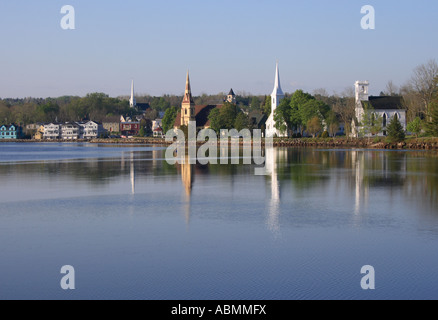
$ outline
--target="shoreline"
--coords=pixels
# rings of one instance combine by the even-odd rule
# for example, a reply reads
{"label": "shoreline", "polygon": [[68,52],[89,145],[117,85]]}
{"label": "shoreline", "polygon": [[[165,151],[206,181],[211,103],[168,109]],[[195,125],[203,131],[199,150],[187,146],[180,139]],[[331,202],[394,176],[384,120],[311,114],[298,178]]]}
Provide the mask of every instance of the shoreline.
{"label": "shoreline", "polygon": [[[277,138],[274,141],[274,147],[286,147],[309,148],[321,148],[336,149],[345,148],[374,149],[397,150],[438,150],[438,138],[412,138],[400,143],[377,142],[374,140],[365,138],[357,139],[349,139],[345,138],[335,139],[320,139],[304,138],[299,139]],[[128,145],[157,145],[166,146],[170,145],[174,142],[167,142],[161,139],[145,138],[134,138],[130,139],[101,139],[68,141],[64,140],[30,140],[18,139],[0,140],[0,146],[2,142],[7,143],[78,143],[101,144]],[[206,142],[198,142],[197,145],[202,145]],[[245,145],[241,139],[240,146]],[[262,146],[265,145],[264,140],[262,140]]]}

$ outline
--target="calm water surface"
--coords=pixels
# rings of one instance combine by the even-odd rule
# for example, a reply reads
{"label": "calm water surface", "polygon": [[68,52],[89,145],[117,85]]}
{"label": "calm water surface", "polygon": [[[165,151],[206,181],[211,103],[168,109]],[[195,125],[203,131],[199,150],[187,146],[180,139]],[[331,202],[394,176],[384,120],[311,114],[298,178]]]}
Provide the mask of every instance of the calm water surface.
{"label": "calm water surface", "polygon": [[[164,159],[165,148],[150,146],[115,146],[80,144],[23,144],[1,143],[0,149],[0,299],[305,299],[438,299],[438,159],[435,153],[353,150],[281,149],[266,150],[268,176],[254,176],[255,166],[235,165],[169,165]],[[60,287],[62,265],[73,265],[76,271],[76,291],[63,291]],[[362,291],[360,269],[365,265],[373,265],[376,271],[376,291]]]}

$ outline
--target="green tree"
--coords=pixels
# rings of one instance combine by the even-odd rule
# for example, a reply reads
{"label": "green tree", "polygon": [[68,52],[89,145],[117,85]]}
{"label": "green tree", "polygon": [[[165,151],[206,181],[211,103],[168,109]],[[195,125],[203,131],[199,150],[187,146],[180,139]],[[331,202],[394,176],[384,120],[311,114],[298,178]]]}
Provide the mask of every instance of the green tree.
{"label": "green tree", "polygon": [[365,103],[364,106],[364,113],[362,117],[362,120],[360,124],[361,129],[360,130],[360,135],[363,137],[370,137],[378,134],[382,131],[383,127],[383,118],[375,113],[375,111],[369,103]]}
{"label": "green tree", "polygon": [[178,114],[178,109],[175,107],[171,107],[166,110],[164,116],[162,120],[162,124],[164,133],[165,134],[174,127],[174,125],[176,118]]}
{"label": "green tree", "polygon": [[417,116],[414,120],[407,125],[407,130],[412,133],[415,134],[416,138],[418,138],[418,136],[421,132],[422,128],[422,120],[418,117]]}
{"label": "green tree", "polygon": [[321,121],[319,117],[316,116],[306,122],[307,132],[310,134],[315,138],[316,135],[323,130]]}
{"label": "green tree", "polygon": [[397,116],[394,116],[391,121],[387,128],[388,137],[391,142],[400,142],[405,140],[405,133],[404,129]]}
{"label": "green tree", "polygon": [[305,107],[306,104],[315,99],[313,96],[298,89],[291,97],[290,106],[291,110],[290,111],[290,121],[291,129],[299,129],[302,136],[308,121],[316,114],[308,113],[311,115],[305,117],[304,114],[306,114]]}
{"label": "green tree", "polygon": [[224,125],[223,126],[222,120],[220,116],[220,112],[218,108],[212,109],[209,115],[210,125],[211,129],[218,133],[222,129]]}
{"label": "green tree", "polygon": [[275,125],[278,130],[282,133],[283,133],[287,132],[288,128],[292,129],[291,116],[291,112],[292,110],[290,106],[290,99],[286,98],[284,98],[276,109],[275,111],[274,118],[276,125]]}
{"label": "green tree", "polygon": [[269,117],[271,113],[271,97],[269,96],[265,96],[265,98],[264,102],[262,106],[262,109],[264,113],[267,117]]}
{"label": "green tree", "polygon": [[234,124],[234,128],[239,131],[243,130],[244,129],[249,129],[249,118],[242,112],[240,112],[237,116]]}
{"label": "green tree", "polygon": [[210,121],[210,126],[215,132],[219,133],[221,129],[234,129],[236,124],[239,126],[243,126],[248,127],[249,120],[244,119],[245,115],[239,116],[242,112],[238,108],[236,105],[226,102],[225,102],[221,108],[216,108],[211,111],[208,118]]}
{"label": "green tree", "polygon": [[326,122],[328,126],[328,132],[330,136],[335,137],[336,134],[339,130],[339,123],[338,119],[336,115],[333,111],[329,111],[327,115]]}
{"label": "green tree", "polygon": [[301,105],[299,110],[303,124],[307,124],[307,122],[315,117],[319,117],[321,120],[325,118],[327,114],[330,110],[330,107],[322,101],[312,99],[308,101],[305,104]]}
{"label": "green tree", "polygon": [[438,137],[438,101],[435,101],[430,104],[430,117],[429,115],[430,120],[426,124],[426,130],[427,134],[436,137]]}
{"label": "green tree", "polygon": [[260,101],[258,97],[257,96],[253,96],[250,103],[251,107],[251,109],[256,110],[260,109]]}

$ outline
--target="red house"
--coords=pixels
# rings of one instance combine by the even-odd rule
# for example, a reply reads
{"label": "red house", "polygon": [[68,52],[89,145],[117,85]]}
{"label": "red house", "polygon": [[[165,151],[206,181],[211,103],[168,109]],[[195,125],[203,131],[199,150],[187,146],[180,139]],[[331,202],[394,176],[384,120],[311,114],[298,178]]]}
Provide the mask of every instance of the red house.
{"label": "red house", "polygon": [[120,131],[122,135],[122,136],[129,137],[135,136],[139,135],[140,127],[140,123],[138,122],[123,122],[125,123],[120,123]]}

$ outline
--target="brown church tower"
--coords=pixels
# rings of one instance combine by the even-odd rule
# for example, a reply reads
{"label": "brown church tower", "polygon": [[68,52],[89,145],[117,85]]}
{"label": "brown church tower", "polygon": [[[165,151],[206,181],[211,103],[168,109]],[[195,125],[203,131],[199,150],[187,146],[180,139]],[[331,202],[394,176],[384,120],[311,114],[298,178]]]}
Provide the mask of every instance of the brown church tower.
{"label": "brown church tower", "polygon": [[182,104],[181,113],[181,125],[189,126],[188,125],[190,121],[195,121],[195,104],[192,96],[190,83],[189,72],[187,72],[186,86],[185,90],[184,97]]}

